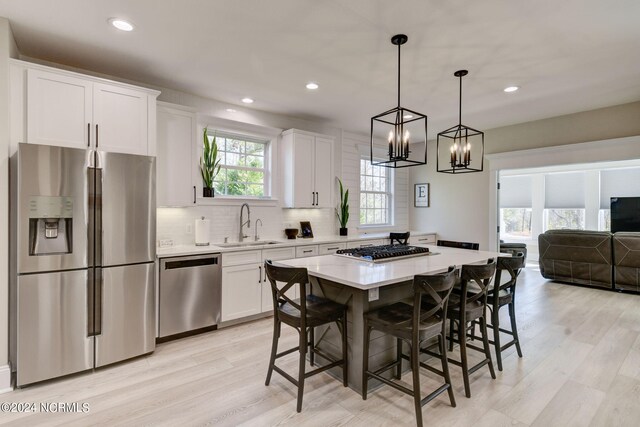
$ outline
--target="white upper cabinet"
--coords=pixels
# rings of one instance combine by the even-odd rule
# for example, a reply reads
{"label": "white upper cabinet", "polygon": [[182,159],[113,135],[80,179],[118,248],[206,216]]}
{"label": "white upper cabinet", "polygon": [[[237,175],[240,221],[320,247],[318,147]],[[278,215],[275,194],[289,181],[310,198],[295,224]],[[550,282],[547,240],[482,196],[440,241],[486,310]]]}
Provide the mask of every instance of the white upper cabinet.
{"label": "white upper cabinet", "polygon": [[103,151],[154,156],[156,151],[155,145],[156,129],[156,99],[159,92],[152,90],[16,60],[11,60],[11,109],[24,108],[26,115],[12,114],[12,124],[16,129],[12,134],[13,143],[22,142],[78,148],[91,148]]}
{"label": "white upper cabinet", "polygon": [[82,79],[38,70],[29,70],[27,77],[27,115],[29,119],[27,123],[28,142],[32,143],[77,148],[85,148],[90,146],[90,129],[92,122],[92,102],[93,96],[92,83]]}
{"label": "white upper cabinet", "polygon": [[283,132],[282,143],[282,156],[284,166],[283,170],[284,206],[291,208],[328,208],[333,206],[332,197],[332,191],[334,179],[333,166],[333,137],[315,134],[294,129]]}
{"label": "white upper cabinet", "polygon": [[95,83],[93,87],[93,118],[95,130],[96,148],[104,151],[143,155],[148,155],[148,109],[146,93],[122,87],[107,84]]}
{"label": "white upper cabinet", "polygon": [[195,190],[192,180],[195,168],[192,150],[196,137],[196,114],[193,110],[178,106],[159,102],[157,110],[157,141],[156,180],[157,202],[158,206],[191,206],[196,203]]}

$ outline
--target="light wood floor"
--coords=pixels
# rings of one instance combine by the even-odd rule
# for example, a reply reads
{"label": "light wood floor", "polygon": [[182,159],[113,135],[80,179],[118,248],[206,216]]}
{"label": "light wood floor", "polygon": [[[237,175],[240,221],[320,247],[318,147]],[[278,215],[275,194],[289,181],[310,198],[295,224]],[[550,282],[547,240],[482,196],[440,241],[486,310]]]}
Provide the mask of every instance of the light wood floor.
{"label": "light wood floor", "polygon": [[[270,387],[264,387],[272,330],[272,319],[264,319],[247,324],[160,345],[154,354],[104,369],[0,395],[0,402],[89,402],[91,411],[86,414],[0,414],[0,423],[11,425],[213,425],[378,426],[414,425],[413,399],[387,386],[370,393],[367,401],[325,373],[307,379],[302,414],[295,413],[295,388],[275,372]],[[504,371],[493,381],[485,368],[472,375],[472,399],[465,398],[459,368],[451,366],[458,407],[450,407],[445,393],[423,408],[425,424],[441,426],[637,426],[640,422],[640,296],[595,290],[543,281],[536,268],[527,268],[519,282],[517,312],[524,356],[521,360],[510,348],[505,355]],[[429,372],[421,376],[423,393],[433,389],[436,382]],[[297,334],[289,328],[281,341],[285,349],[295,344]],[[296,353],[282,363],[291,372],[296,372]]]}

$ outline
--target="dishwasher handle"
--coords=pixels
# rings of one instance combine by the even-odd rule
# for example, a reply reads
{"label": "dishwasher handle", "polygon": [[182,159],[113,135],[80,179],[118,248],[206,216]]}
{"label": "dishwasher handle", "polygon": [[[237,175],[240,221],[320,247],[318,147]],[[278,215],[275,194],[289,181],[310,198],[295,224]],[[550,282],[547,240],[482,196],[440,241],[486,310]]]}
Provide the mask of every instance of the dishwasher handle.
{"label": "dishwasher handle", "polygon": [[183,268],[187,268],[219,264],[219,259],[218,255],[213,257],[191,258],[182,260],[180,259],[173,259],[164,263],[164,269],[169,270]]}

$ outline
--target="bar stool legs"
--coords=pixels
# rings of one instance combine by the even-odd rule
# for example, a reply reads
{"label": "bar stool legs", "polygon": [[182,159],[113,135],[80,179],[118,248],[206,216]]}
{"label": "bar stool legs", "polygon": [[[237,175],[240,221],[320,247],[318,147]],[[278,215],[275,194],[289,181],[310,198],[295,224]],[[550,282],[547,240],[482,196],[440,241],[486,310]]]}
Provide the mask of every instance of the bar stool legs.
{"label": "bar stool legs", "polygon": [[265,383],[266,386],[268,386],[270,382],[277,353],[278,341],[280,336],[281,328],[281,322],[276,320],[274,323],[274,328],[271,353],[268,370],[267,377]]}
{"label": "bar stool legs", "polygon": [[298,379],[297,408],[297,412],[301,412],[302,406],[304,386],[305,374],[306,355],[306,351],[308,346],[307,341],[307,331],[300,331],[299,358],[299,372]]}
{"label": "bar stool legs", "polygon": [[518,335],[517,327],[516,323],[515,304],[515,299],[509,306],[509,314],[511,323],[512,333],[514,337],[517,353],[520,358],[524,357],[523,356]]}

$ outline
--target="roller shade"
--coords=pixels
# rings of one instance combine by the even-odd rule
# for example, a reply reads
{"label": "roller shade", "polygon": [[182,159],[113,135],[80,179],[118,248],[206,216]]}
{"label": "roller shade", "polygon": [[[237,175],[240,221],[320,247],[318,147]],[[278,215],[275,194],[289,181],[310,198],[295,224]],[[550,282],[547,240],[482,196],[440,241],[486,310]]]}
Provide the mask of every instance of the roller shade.
{"label": "roller shade", "polygon": [[628,168],[626,169],[618,169],[602,170],[600,173],[600,209],[610,209],[610,197],[640,197],[640,168]]}
{"label": "roller shade", "polygon": [[499,199],[501,208],[532,208],[532,176],[500,176],[500,192]]}
{"label": "roller shade", "polygon": [[557,173],[545,175],[545,208],[550,209],[556,209],[561,208],[570,209],[585,208],[585,172],[571,172],[569,173]]}

